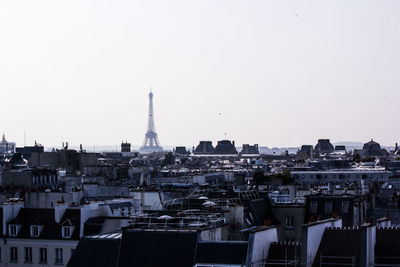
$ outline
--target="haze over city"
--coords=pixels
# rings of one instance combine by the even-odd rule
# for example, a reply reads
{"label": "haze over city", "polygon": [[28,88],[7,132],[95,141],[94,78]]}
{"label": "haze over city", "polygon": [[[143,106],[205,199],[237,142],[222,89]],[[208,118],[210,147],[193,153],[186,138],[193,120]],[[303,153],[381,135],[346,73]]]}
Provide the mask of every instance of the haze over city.
{"label": "haze over city", "polygon": [[162,145],[196,145],[199,140],[235,139],[237,144],[257,143],[263,146],[299,146],[303,144],[315,144],[318,138],[329,138],[333,141],[356,141],[365,142],[373,138],[385,145],[393,145],[398,139],[397,107],[400,79],[400,33],[399,1],[187,1],[1,1],[0,6],[0,47],[1,129],[9,139],[23,146],[25,130],[28,144],[33,144],[34,140],[48,146],[55,146],[66,140],[75,145],[114,145],[126,140],[137,146],[141,145],[146,131],[148,108],[148,94],[151,88],[154,94],[155,125]]}

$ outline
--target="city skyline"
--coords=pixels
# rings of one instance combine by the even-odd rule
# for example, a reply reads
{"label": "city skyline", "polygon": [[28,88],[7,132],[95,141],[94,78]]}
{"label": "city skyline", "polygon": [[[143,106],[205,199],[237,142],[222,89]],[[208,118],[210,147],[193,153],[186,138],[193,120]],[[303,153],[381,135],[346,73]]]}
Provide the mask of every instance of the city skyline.
{"label": "city skyline", "polygon": [[400,38],[398,34],[400,21],[396,11],[400,5],[399,1],[335,1],[306,5],[302,2],[249,1],[245,3],[238,1],[170,1],[122,2],[71,1],[64,3],[49,1],[22,1],[23,5],[12,2],[0,2],[0,84],[2,101],[1,106],[0,132],[4,131],[8,140],[23,146],[26,131],[28,146],[36,141],[46,146],[59,146],[64,140],[76,145],[114,145],[126,140],[139,147],[146,131],[147,111],[147,95],[150,87],[157,96],[154,103],[157,132],[164,146],[184,145],[195,146],[201,140],[235,140],[237,144],[254,143],[270,147],[291,147],[316,143],[319,138],[330,138],[332,142],[349,141],[366,142],[372,138],[383,145],[392,147],[397,140],[397,100],[399,96],[400,72]]}

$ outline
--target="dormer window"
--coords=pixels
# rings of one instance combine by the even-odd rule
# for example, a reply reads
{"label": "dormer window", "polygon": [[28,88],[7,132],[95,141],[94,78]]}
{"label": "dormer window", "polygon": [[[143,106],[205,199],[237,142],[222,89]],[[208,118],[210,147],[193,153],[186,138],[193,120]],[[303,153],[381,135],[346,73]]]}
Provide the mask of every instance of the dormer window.
{"label": "dormer window", "polygon": [[30,229],[31,237],[39,237],[41,230],[42,226],[36,225],[31,225]]}
{"label": "dormer window", "polygon": [[63,226],[62,229],[62,237],[65,238],[71,238],[71,236],[73,231],[73,227],[71,226]]}
{"label": "dormer window", "polygon": [[8,229],[9,231],[9,235],[12,236],[17,236],[18,232],[20,228],[20,225],[10,224],[8,228],[10,229]]}

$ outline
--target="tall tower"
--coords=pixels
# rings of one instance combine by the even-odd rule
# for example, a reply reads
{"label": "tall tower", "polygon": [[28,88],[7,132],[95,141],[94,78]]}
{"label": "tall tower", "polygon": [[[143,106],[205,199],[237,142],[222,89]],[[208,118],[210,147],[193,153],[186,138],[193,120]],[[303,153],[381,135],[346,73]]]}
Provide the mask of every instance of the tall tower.
{"label": "tall tower", "polygon": [[162,151],[162,148],[159,143],[157,133],[155,132],[155,128],[153,114],[153,95],[151,91],[150,90],[149,99],[149,110],[148,127],[143,144],[144,145],[140,148],[140,152],[145,153],[149,153],[158,152]]}

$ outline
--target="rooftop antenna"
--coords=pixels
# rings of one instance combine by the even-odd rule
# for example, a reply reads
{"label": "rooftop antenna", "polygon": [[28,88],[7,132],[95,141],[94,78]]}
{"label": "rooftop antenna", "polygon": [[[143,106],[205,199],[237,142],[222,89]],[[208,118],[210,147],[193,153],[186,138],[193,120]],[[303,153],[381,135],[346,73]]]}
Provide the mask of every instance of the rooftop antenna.
{"label": "rooftop antenna", "polygon": [[24,132],[24,146],[26,146],[26,129]]}

